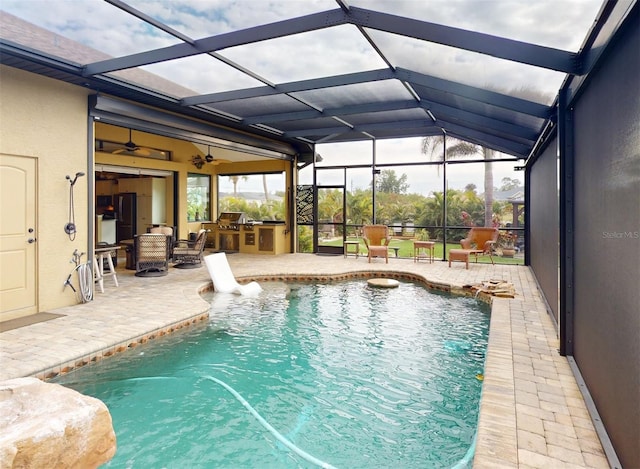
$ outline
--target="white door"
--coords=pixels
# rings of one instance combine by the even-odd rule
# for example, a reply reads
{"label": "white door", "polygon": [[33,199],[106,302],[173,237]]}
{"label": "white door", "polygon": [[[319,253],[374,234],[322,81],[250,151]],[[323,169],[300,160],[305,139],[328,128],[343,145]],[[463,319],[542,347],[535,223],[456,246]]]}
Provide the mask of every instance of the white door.
{"label": "white door", "polygon": [[32,314],[37,313],[36,293],[36,160],[28,157],[20,157],[0,154],[0,322]]}

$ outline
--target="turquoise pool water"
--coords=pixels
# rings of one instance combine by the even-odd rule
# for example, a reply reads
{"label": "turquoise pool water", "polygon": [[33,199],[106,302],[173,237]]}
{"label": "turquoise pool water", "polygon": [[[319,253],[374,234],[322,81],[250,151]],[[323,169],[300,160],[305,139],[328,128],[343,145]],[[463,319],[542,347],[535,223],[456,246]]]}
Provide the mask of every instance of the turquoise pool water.
{"label": "turquoise pool water", "polygon": [[[329,465],[342,468],[438,468],[455,466],[465,455],[475,435],[482,382],[476,376],[483,372],[489,321],[489,307],[472,299],[430,292],[422,286],[402,282],[397,289],[373,289],[363,280],[324,284],[264,283],[264,291],[257,299],[209,293],[212,308],[210,322],[153,342],[53,380],[104,401],[111,412],[119,444],[115,458],[105,467],[124,468],[291,468],[315,466],[281,443],[260,421],[259,417],[299,449]],[[254,410],[254,415],[232,391]]]}

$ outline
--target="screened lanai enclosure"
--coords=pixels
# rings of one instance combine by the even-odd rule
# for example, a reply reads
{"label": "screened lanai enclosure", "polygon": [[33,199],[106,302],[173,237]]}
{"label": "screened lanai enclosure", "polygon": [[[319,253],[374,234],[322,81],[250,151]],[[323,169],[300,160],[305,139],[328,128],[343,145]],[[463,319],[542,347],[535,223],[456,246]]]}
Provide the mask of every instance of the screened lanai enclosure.
{"label": "screened lanai enclosure", "polygon": [[[436,241],[436,256],[445,260],[451,248],[459,248],[460,239],[465,238],[472,226],[490,226],[500,229],[494,262],[509,264],[524,264],[525,252],[524,173],[517,158],[489,150],[479,145],[461,141],[443,134],[439,136],[316,145],[320,157],[313,166],[299,170],[298,214],[315,214],[315,216],[298,216],[298,250],[342,254],[344,240],[355,241],[361,238],[361,226],[373,223],[387,225],[395,257],[413,257],[413,240]],[[311,201],[315,203],[316,210],[304,210]],[[490,258],[484,255],[479,262],[491,262]],[[345,165],[344,154],[348,154],[350,163]],[[304,236],[305,229],[316,236]]]}
{"label": "screened lanai enclosure", "polygon": [[[139,0],[35,1],[4,0],[0,6],[0,63],[85,89],[88,97],[87,172],[94,173],[99,124],[129,129],[129,142],[122,138],[123,151],[140,151],[132,142],[131,131],[198,146],[201,156],[189,158],[190,176],[210,201],[202,211],[189,210],[176,199],[172,224],[180,225],[229,210],[238,185],[255,179],[266,195],[270,175],[277,173],[270,215],[293,233],[288,251],[343,254],[344,241],[358,239],[363,224],[387,224],[401,257],[411,256],[401,243],[416,239],[435,240],[440,247],[436,257],[443,259],[472,226],[496,226],[501,232],[497,262],[526,265],[534,273],[560,337],[560,353],[569,358],[612,467],[640,467],[640,250],[640,8],[636,0],[536,1],[432,1],[336,0],[223,3]],[[179,150],[161,164],[176,172]],[[217,150],[230,165],[216,165]],[[269,170],[272,161],[282,162],[285,169]]]}

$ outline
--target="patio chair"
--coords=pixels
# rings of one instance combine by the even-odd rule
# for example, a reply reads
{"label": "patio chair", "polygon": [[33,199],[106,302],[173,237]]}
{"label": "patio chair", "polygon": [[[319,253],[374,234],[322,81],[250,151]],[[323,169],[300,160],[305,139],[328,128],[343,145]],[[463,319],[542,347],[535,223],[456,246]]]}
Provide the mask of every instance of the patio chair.
{"label": "patio chair", "polygon": [[182,240],[177,241],[173,251],[173,255],[174,267],[179,268],[197,268],[202,266],[202,256],[206,241],[207,235],[207,231],[204,229],[200,229],[194,241]]}
{"label": "patio chair", "polygon": [[499,231],[497,228],[489,227],[473,227],[470,230],[466,238],[460,240],[460,244],[463,250],[468,250],[470,254],[474,255],[476,262],[479,255],[489,255],[492,265],[494,262],[492,255],[494,247],[498,239]]}
{"label": "patio chair", "polygon": [[364,241],[368,251],[368,262],[371,262],[372,257],[384,257],[387,264],[388,262],[388,244],[390,240],[388,233],[388,229],[386,225],[364,225],[362,228]]}
{"label": "patio chair", "polygon": [[175,227],[165,226],[155,226],[148,229],[149,233],[159,234],[163,234],[168,237],[169,241],[169,259],[171,262],[173,255],[173,250],[176,240],[175,231],[176,233]]}
{"label": "patio chair", "polygon": [[144,277],[155,277],[167,275],[168,271],[169,251],[169,238],[163,234],[156,234],[146,233],[135,236],[134,241],[134,247],[136,271],[135,276]]}

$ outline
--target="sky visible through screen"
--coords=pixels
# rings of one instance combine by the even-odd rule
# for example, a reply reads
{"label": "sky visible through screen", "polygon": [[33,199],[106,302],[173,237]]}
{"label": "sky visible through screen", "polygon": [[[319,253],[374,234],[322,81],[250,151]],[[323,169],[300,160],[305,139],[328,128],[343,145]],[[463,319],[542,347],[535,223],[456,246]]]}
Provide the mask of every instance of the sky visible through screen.
{"label": "sky visible through screen", "polygon": [[[600,0],[370,0],[348,0],[348,5],[573,52],[578,51],[602,4]],[[217,52],[275,84],[388,67],[352,24],[337,27],[223,49]],[[367,30],[394,66],[409,68],[417,72],[483,88],[502,91],[550,105],[564,79],[564,74],[374,30]],[[137,53],[178,44],[178,39],[156,29],[102,0],[1,0],[0,9],[50,31],[113,57]],[[128,0],[128,4],[154,19],[164,23],[192,39],[199,39],[338,8],[338,3],[332,0]],[[145,66],[140,68],[181,85],[185,95],[218,92],[261,86],[260,82],[228,66],[208,55],[204,54],[188,58]],[[420,138],[376,142],[378,162],[429,160],[420,151]],[[364,142],[356,152],[347,144],[318,145],[317,150],[322,156],[351,164],[371,164],[371,142]],[[484,171],[480,165],[456,165],[447,174],[448,188],[462,189],[471,182],[483,193]],[[426,172],[397,169],[408,176],[409,192],[427,193],[443,189],[435,166]],[[500,187],[503,177],[523,179],[523,174],[512,171],[518,162],[494,165],[494,186]],[[359,174],[347,183],[354,188],[368,187],[372,179]],[[261,185],[246,189],[262,191]]]}

